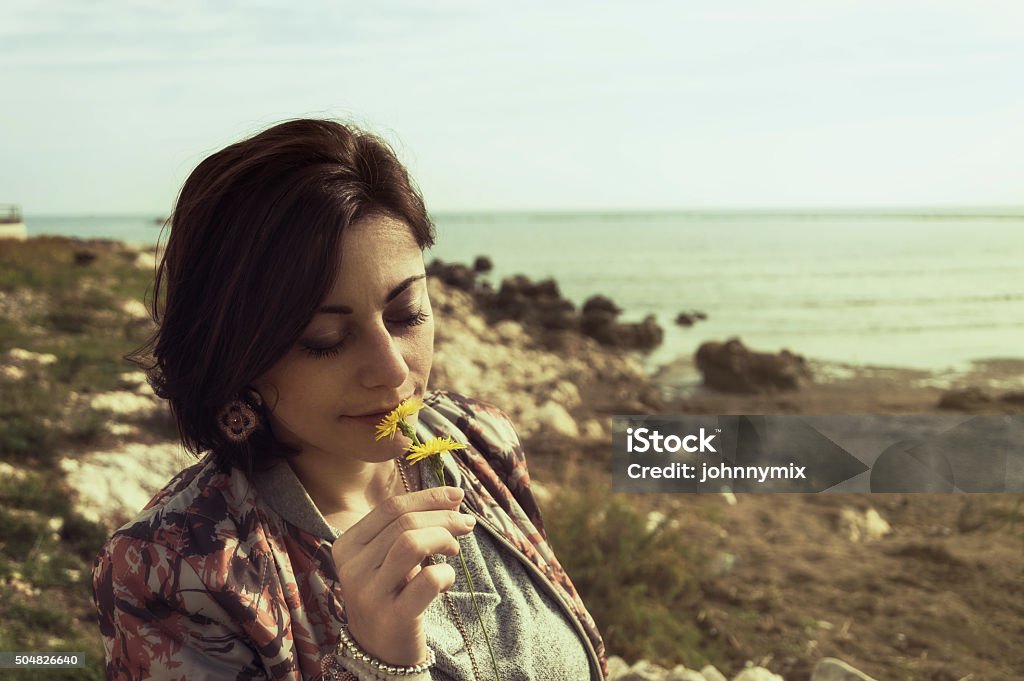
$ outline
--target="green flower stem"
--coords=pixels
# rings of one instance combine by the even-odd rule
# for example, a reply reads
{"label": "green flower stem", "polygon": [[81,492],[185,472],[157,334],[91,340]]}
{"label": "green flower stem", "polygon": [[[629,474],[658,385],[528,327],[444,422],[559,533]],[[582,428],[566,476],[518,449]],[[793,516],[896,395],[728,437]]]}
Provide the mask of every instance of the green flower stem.
{"label": "green flower stem", "polygon": [[[460,549],[459,556],[463,568],[464,574],[470,589],[472,603],[477,616],[480,628],[483,632],[494,670],[496,681],[500,681],[500,676],[490,637],[483,622],[482,615],[477,602],[475,588],[462,551]],[[412,441],[413,445],[418,445],[422,444],[412,427],[400,420],[398,426],[404,435]],[[441,486],[445,486],[445,478],[443,464],[439,455],[435,462],[435,472]],[[456,539],[461,543],[461,537]]]}

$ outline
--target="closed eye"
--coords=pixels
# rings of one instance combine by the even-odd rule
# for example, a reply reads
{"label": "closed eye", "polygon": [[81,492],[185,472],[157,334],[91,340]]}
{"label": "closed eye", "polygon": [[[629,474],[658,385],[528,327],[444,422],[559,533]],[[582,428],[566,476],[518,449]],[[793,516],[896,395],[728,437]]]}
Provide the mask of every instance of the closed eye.
{"label": "closed eye", "polygon": [[[305,345],[302,346],[301,350],[313,358],[323,358],[335,356],[340,353],[344,346],[345,338],[335,345],[327,347],[317,347]],[[430,314],[420,310],[410,316],[397,320],[393,320],[386,322],[390,325],[396,325],[403,328],[415,327],[424,323],[429,319]]]}

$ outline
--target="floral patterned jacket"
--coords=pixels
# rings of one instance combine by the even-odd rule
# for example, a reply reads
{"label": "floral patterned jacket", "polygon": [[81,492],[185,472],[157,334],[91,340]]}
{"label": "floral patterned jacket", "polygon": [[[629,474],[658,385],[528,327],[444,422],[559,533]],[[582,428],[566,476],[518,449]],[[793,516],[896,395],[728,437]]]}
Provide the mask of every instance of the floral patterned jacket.
{"label": "floral patterned jacket", "polygon": [[[237,468],[224,473],[209,456],[175,476],[135,519],[117,530],[98,554],[93,569],[93,588],[105,650],[107,679],[268,679],[294,681],[319,678],[321,659],[334,650],[345,614],[331,552],[334,535],[327,527],[301,528],[275,511],[260,494],[258,486]],[[445,463],[459,466],[466,490],[464,502],[481,520],[480,524],[511,549],[568,614],[586,648],[594,680],[608,676],[603,640],[594,622],[548,543],[520,441],[509,419],[496,407],[448,391],[429,392],[419,418],[420,438],[447,435],[468,445]]]}

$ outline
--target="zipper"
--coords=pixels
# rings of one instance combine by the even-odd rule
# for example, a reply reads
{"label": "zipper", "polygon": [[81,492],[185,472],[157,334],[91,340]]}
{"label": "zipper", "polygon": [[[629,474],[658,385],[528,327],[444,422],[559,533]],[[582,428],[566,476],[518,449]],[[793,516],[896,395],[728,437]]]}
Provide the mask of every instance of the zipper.
{"label": "zipper", "polygon": [[604,680],[599,658],[590,639],[576,615],[564,599],[563,595],[551,584],[548,579],[532,561],[520,550],[505,538],[503,534],[464,500],[464,505],[492,535],[513,552],[539,580],[561,606],[584,643],[588,654],[588,660],[597,679]]}

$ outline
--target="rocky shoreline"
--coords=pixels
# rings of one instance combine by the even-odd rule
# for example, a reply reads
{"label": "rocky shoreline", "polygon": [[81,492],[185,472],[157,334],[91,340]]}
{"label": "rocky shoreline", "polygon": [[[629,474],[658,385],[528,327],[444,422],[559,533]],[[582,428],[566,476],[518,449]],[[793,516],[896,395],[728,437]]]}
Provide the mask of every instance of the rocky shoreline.
{"label": "rocky shoreline", "polygon": [[[638,413],[925,413],[943,410],[970,413],[1020,413],[1024,404],[1024,359],[980,361],[961,371],[944,373],[885,367],[858,366],[809,359],[785,349],[768,353],[747,348],[739,338],[706,341],[693,356],[682,356],[651,371],[645,369],[644,354],[659,345],[663,334],[656,320],[650,317],[638,323],[618,323],[619,307],[602,295],[587,299],[580,310],[561,296],[555,280],[534,282],[522,276],[506,278],[497,291],[477,274],[487,269],[487,259],[479,259],[475,266],[431,262],[430,292],[439,315],[435,385],[445,385],[475,393],[510,409],[527,435],[547,430],[560,434],[606,437],[609,425],[604,415]],[[574,429],[563,410],[578,423]]]}

